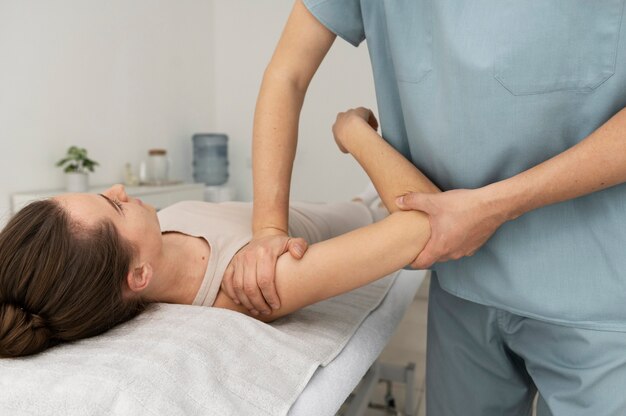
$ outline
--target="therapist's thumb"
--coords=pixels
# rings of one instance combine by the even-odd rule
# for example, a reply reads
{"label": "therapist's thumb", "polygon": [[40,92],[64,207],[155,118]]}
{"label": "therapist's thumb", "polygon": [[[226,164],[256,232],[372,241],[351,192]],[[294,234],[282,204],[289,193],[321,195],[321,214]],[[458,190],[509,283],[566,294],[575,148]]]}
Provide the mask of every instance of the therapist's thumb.
{"label": "therapist's thumb", "polygon": [[302,258],[308,247],[306,240],[302,238],[291,238],[288,243],[288,250],[293,257],[297,259]]}
{"label": "therapist's thumb", "polygon": [[405,210],[413,210],[426,211],[426,202],[428,198],[428,194],[420,193],[409,193],[396,198],[396,204],[400,209]]}

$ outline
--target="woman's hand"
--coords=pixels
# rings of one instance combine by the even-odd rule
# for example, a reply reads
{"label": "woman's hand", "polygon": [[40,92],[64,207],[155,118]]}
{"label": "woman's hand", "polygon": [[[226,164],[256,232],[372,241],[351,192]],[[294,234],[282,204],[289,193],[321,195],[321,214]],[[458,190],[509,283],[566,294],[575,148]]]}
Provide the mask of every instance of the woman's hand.
{"label": "woman's hand", "polygon": [[351,138],[356,126],[354,123],[363,123],[364,120],[375,132],[378,128],[378,122],[372,111],[363,107],[359,107],[355,109],[350,109],[345,112],[338,113],[337,117],[332,129],[336,144],[343,153],[349,153],[348,148],[347,141]]}
{"label": "woman's hand", "polygon": [[397,206],[403,210],[416,210],[425,212],[429,217],[431,228],[431,237],[423,250],[410,266],[416,269],[428,269],[435,263],[473,255],[493,234],[508,218],[498,204],[493,202],[483,187],[475,190],[460,189],[439,193],[411,193],[397,199]]}
{"label": "woman's hand", "polygon": [[280,309],[280,300],[276,290],[275,281],[275,271],[277,258],[288,251],[296,259],[302,258],[308,247],[306,241],[301,238],[291,238],[281,231],[275,230],[257,236],[239,251],[232,259],[225,271],[221,286],[225,293],[232,299],[235,304],[241,304],[254,315],[263,314],[268,316],[271,312],[270,306],[274,309]]}

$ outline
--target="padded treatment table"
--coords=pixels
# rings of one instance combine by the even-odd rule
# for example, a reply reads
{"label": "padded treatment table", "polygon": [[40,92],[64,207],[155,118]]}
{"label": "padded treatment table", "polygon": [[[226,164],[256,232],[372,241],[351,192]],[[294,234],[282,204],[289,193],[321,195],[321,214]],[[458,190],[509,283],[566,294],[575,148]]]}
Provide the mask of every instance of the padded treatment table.
{"label": "padded treatment table", "polygon": [[396,279],[383,301],[364,321],[340,354],[330,363],[325,367],[318,368],[302,393],[290,409],[288,415],[295,416],[317,416],[334,415],[375,362],[398,326],[426,275],[427,271],[402,270]]}

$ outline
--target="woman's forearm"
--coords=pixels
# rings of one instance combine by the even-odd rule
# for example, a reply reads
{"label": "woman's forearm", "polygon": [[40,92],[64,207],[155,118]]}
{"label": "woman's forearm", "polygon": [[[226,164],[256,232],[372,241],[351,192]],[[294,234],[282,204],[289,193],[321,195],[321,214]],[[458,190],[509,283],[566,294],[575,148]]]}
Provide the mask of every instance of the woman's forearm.
{"label": "woman's forearm", "polygon": [[[271,315],[254,317],[264,321],[271,321],[299,309],[322,300],[347,292],[370,283],[411,263],[425,245],[430,235],[430,225],[425,215],[416,211],[394,213],[383,220],[340,236],[312,245],[301,260],[296,260],[288,255],[281,256],[278,261],[276,271],[276,288],[282,300],[280,309],[272,311]],[[235,305],[221,290],[213,306],[231,309],[250,315],[244,307]]]}
{"label": "woman's forearm", "polygon": [[372,181],[385,205],[390,212],[398,211],[395,201],[397,197],[410,192],[425,192],[430,193],[441,192],[436,186],[409,161],[389,144],[362,119],[354,119],[349,129],[346,129],[348,136],[344,142],[346,149],[358,162],[366,172]]}

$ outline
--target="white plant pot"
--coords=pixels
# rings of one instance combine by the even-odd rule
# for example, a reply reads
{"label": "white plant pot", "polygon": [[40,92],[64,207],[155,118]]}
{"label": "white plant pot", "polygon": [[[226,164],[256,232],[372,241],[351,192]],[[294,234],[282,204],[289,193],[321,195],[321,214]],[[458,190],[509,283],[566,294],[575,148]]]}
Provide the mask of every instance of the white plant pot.
{"label": "white plant pot", "polygon": [[69,192],[88,192],[88,173],[71,172],[65,173],[66,189]]}

